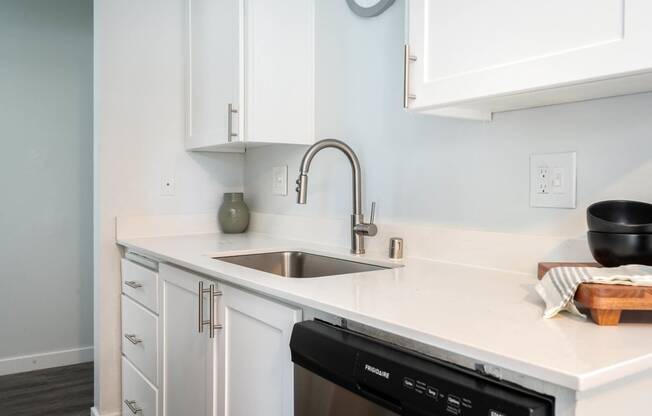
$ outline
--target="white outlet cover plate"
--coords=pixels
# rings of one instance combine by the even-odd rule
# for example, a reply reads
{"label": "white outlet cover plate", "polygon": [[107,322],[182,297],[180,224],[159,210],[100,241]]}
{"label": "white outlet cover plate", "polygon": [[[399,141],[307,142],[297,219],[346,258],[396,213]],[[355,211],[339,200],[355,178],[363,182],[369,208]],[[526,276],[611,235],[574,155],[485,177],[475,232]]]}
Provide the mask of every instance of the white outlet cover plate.
{"label": "white outlet cover plate", "polygon": [[273,167],[272,178],[272,191],[273,195],[286,196],[288,193],[287,185],[288,171],[288,166],[281,166],[279,167]]}
{"label": "white outlet cover plate", "polygon": [[[557,208],[576,208],[576,152],[568,152],[564,153],[534,154],[530,155],[530,205],[534,207]],[[548,172],[547,177],[542,178],[540,173],[543,170]],[[548,190],[542,193],[542,189]]]}
{"label": "white outlet cover plate", "polygon": [[174,196],[175,192],[175,179],[173,176],[165,175],[161,177],[160,190],[160,195],[163,196]]}

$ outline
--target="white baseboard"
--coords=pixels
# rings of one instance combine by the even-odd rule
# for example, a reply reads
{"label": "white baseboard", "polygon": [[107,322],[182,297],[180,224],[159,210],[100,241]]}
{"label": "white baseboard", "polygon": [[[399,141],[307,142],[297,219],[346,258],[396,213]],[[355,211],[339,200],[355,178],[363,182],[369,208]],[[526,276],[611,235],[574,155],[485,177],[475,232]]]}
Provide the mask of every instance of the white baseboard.
{"label": "white baseboard", "polygon": [[107,413],[102,414],[94,407],[92,407],[90,412],[91,416],[121,416],[121,412]]}
{"label": "white baseboard", "polygon": [[0,376],[36,370],[71,365],[86,362],[93,361],[93,347],[83,347],[80,348],[42,353],[22,356],[11,357],[0,359]]}

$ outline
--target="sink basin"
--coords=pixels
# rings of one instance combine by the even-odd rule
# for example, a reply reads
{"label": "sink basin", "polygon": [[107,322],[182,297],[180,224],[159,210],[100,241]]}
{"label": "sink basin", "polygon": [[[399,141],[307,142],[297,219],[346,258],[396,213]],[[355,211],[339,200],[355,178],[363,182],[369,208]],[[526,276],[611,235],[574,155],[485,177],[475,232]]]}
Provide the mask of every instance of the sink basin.
{"label": "sink basin", "polygon": [[339,275],[372,271],[383,270],[389,268],[375,265],[318,255],[297,251],[277,252],[230,256],[213,257],[214,259],[289,278],[311,278],[324,276]]}

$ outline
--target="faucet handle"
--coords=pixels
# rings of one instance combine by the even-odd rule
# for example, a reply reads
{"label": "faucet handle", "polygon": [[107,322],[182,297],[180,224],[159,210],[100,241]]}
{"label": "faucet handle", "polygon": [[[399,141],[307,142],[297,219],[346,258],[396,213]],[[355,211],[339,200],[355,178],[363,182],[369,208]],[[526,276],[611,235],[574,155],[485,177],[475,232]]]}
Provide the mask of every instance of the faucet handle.
{"label": "faucet handle", "polygon": [[375,217],[376,203],[372,202],[371,208],[370,219],[369,223],[362,222],[358,223],[353,226],[353,230],[355,233],[367,236],[372,237],[376,235],[378,230],[376,225],[374,223]]}

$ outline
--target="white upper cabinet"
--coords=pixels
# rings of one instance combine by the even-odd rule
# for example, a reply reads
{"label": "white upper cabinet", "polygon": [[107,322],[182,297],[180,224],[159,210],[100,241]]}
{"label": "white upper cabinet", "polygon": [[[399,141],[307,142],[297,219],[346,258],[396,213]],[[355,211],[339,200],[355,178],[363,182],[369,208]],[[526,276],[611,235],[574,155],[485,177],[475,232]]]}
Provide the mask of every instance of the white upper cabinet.
{"label": "white upper cabinet", "polygon": [[407,5],[406,90],[405,103],[409,109],[439,115],[477,119],[489,119],[494,112],[632,93],[652,90],[652,25],[649,18],[652,14],[652,2],[648,0],[554,0],[538,1],[504,0],[481,2],[474,0],[407,0]]}
{"label": "white upper cabinet", "polygon": [[[235,110],[239,109],[242,95],[240,81],[241,77],[240,70],[240,6],[238,0],[188,0],[189,8],[188,32],[187,99],[187,138],[186,145],[188,149],[199,149],[229,143],[229,124],[231,124],[231,133],[236,135],[240,128],[237,113],[228,113],[229,106]],[[237,136],[232,136],[231,140],[237,140]]]}
{"label": "white upper cabinet", "polygon": [[188,0],[187,113],[187,131],[186,146],[187,150],[241,152],[247,147],[273,143],[312,144],[315,138],[314,126],[315,108],[315,0]]}

